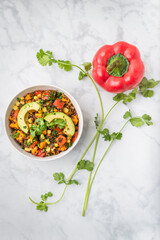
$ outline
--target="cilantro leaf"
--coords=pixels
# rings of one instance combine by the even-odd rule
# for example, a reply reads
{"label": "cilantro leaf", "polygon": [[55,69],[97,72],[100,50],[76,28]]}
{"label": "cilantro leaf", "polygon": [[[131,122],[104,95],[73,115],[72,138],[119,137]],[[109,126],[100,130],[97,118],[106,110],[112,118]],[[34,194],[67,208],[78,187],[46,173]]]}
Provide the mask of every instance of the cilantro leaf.
{"label": "cilantro leaf", "polygon": [[139,127],[143,125],[144,124],[143,120],[139,117],[134,117],[129,120],[131,122],[132,126]]}
{"label": "cilantro leaf", "polygon": [[35,123],[36,123],[38,124],[33,124],[30,130],[31,137],[33,137],[33,138],[37,135],[41,135],[42,131],[46,130],[47,129],[47,125],[45,121],[43,119],[39,118],[38,117],[35,121]]}
{"label": "cilantro leaf", "polygon": [[65,69],[63,70],[68,71],[72,70],[72,65],[70,61],[58,60],[57,62],[60,69]]}
{"label": "cilantro leaf", "polygon": [[114,101],[120,101],[125,99],[127,95],[123,93],[120,93],[116,94],[113,98]]}
{"label": "cilantro leaf", "polygon": [[106,128],[101,131],[98,131],[103,135],[104,141],[111,141],[111,135],[109,133],[109,129]]}
{"label": "cilantro leaf", "polygon": [[52,197],[54,195],[50,192],[46,193],[43,195],[42,193],[41,197],[42,201],[46,201],[48,197]]}
{"label": "cilantro leaf", "polygon": [[110,134],[108,129],[106,128],[101,131],[99,132],[103,135],[104,141],[109,141],[117,139],[117,140],[121,140],[122,136],[122,133],[118,133],[114,132],[111,134]]}
{"label": "cilantro leaf", "polygon": [[154,93],[154,92],[153,90],[149,90],[150,88],[154,88],[160,81],[156,81],[153,79],[148,80],[146,77],[144,77],[139,85],[139,89],[141,94],[145,97],[152,97]]}
{"label": "cilantro leaf", "polygon": [[30,128],[30,133],[32,138],[34,138],[36,134],[36,131],[31,129]]}
{"label": "cilantro leaf", "polygon": [[96,113],[96,115],[94,119],[94,121],[96,128],[97,129],[99,125],[98,117],[98,113]]}
{"label": "cilantro leaf", "polygon": [[42,66],[46,66],[48,64],[49,66],[53,65],[51,64],[57,62],[54,58],[52,52],[48,51],[44,52],[43,49],[40,49],[38,53],[37,51],[37,58],[39,62]]}
{"label": "cilantro leaf", "polygon": [[82,160],[78,162],[77,165],[77,169],[80,170],[85,169],[89,171],[92,171],[94,166],[94,163],[88,160]]}
{"label": "cilantro leaf", "polygon": [[54,195],[50,192],[43,194],[41,196],[42,201],[39,202],[36,207],[37,210],[43,211],[47,212],[48,211],[48,207],[46,201],[48,198],[48,197],[52,197]]}
{"label": "cilantro leaf", "polygon": [[47,212],[48,210],[48,205],[47,207],[46,203],[44,203],[43,201],[41,202],[38,204],[37,203],[36,209],[42,211]]}
{"label": "cilantro leaf", "polygon": [[142,116],[142,117],[145,122],[148,126],[153,125],[153,122],[151,122],[151,117],[149,115],[145,114]]}
{"label": "cilantro leaf", "polygon": [[121,140],[122,136],[122,133],[118,133],[114,132],[111,134],[111,139],[114,140],[114,139]]}
{"label": "cilantro leaf", "polygon": [[71,179],[68,181],[65,180],[64,175],[64,174],[60,172],[61,173],[55,173],[53,174],[54,180],[58,182],[58,184],[66,183],[64,184],[69,185],[74,184],[78,185],[79,184],[77,180],[73,180]]}
{"label": "cilantro leaf", "polygon": [[92,65],[93,64],[89,62],[85,62],[82,64],[84,67],[84,68],[87,72],[91,69]]}
{"label": "cilantro leaf", "polygon": [[55,181],[60,182],[58,181],[63,181],[64,179],[64,175],[61,171],[60,173],[54,173],[53,176]]}
{"label": "cilantro leaf", "polygon": [[79,185],[79,182],[77,180],[73,180],[71,179],[67,182],[67,186],[68,185],[74,184]]}
{"label": "cilantro leaf", "polygon": [[19,136],[20,133],[18,131],[17,133],[13,133],[11,136],[15,139]]}
{"label": "cilantro leaf", "polygon": [[42,66],[46,66],[48,64],[50,67],[53,63],[57,63],[59,67],[60,68],[65,70],[66,71],[70,71],[72,69],[72,65],[70,61],[58,60],[57,60],[53,57],[53,53],[50,51],[46,51],[46,52],[42,49],[40,49],[36,56],[37,56],[38,61]]}
{"label": "cilantro leaf", "polygon": [[134,101],[132,100],[136,98],[137,90],[137,88],[134,88],[128,95],[123,93],[119,93],[113,97],[114,102],[115,101],[119,101],[118,102],[122,100],[123,100],[123,103],[126,104],[128,102]]}
{"label": "cilantro leaf", "polygon": [[124,119],[126,119],[130,117],[132,117],[130,111],[130,109],[128,112],[127,110],[123,116]]}
{"label": "cilantro leaf", "polygon": [[60,128],[61,129],[63,129],[66,125],[66,120],[58,118],[54,118],[56,119],[53,119],[53,121],[49,123],[47,121],[47,126],[50,127],[55,127],[56,126]]}
{"label": "cilantro leaf", "polygon": [[81,70],[79,73],[79,75],[78,79],[81,80],[88,75],[84,74]]}

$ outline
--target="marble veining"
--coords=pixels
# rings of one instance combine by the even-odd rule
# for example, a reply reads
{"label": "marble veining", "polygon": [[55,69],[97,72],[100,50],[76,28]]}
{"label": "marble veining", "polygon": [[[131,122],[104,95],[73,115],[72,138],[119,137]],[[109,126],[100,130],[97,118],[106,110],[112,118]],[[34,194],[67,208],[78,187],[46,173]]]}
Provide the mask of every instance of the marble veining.
{"label": "marble veining", "polygon": [[[122,141],[115,143],[102,164],[99,170],[92,189],[85,218],[81,216],[82,207],[88,175],[85,171],[77,173],[76,179],[81,182],[81,186],[73,186],[69,187],[62,201],[58,204],[51,207],[47,213],[38,212],[28,199],[29,195],[38,201],[41,194],[52,190],[55,199],[59,198],[64,186],[59,186],[53,181],[52,174],[57,171],[62,171],[67,175],[71,172],[95,131],[94,124],[94,116],[101,111],[94,88],[88,78],[83,81],[77,81],[78,72],[76,69],[67,73],[55,67],[41,67],[36,60],[36,53],[40,48],[53,51],[56,58],[68,59],[75,63],[80,64],[85,61],[92,61],[93,55],[100,46],[122,40],[127,41],[138,46],[145,64],[145,73],[148,78],[160,79],[160,46],[159,42],[160,36],[160,0],[150,1],[144,0],[140,1],[136,0],[98,0],[44,0],[0,0],[0,72],[1,76],[0,83],[1,90],[0,99],[0,144],[1,148],[0,161],[0,240],[40,240],[44,239],[71,240],[91,239],[96,240],[160,240],[160,140],[160,86],[156,87],[154,98],[146,99],[139,97],[132,103],[126,106],[119,104],[109,117],[105,126],[116,132],[123,124],[122,115],[129,107],[136,116],[144,113],[151,114],[154,126],[136,129],[129,125],[124,129]],[[3,122],[6,108],[14,95],[25,88],[37,84],[52,84],[63,88],[70,92],[77,100],[80,105],[84,115],[84,130],[81,138],[75,149],[64,158],[51,162],[34,162],[20,155],[10,144],[5,134]],[[113,104],[112,95],[99,88],[105,107],[105,113]],[[106,148],[106,143],[100,140],[95,163],[99,160]],[[86,154],[86,159],[92,159],[92,150]]]}

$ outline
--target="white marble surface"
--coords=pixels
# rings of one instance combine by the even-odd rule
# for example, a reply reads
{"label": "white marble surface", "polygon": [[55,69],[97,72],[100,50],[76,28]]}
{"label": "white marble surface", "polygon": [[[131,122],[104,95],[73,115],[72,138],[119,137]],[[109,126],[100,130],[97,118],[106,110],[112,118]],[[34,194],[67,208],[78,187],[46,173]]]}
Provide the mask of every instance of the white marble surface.
{"label": "white marble surface", "polygon": [[[29,194],[38,201],[41,193],[52,191],[56,200],[64,187],[56,184],[52,179],[52,174],[56,171],[63,171],[66,175],[70,173],[95,131],[93,120],[96,113],[101,111],[94,88],[89,80],[77,81],[78,72],[75,68],[72,72],[67,73],[55,67],[42,67],[38,64],[35,56],[37,51],[41,48],[52,50],[57,58],[68,59],[75,63],[79,64],[85,61],[91,61],[96,50],[104,44],[111,44],[122,39],[138,46],[145,64],[147,78],[160,79],[160,14],[160,2],[156,0],[152,1],[144,0],[115,0],[109,1],[65,0],[0,0],[0,84],[1,88],[0,101],[1,114],[0,119],[0,144],[1,148],[0,161],[0,240],[40,240],[44,239],[71,240],[91,239],[96,240],[160,240],[160,103],[159,85],[156,89],[154,98],[148,100],[140,97],[133,103],[128,105],[136,115],[147,113],[153,117],[154,126],[136,129],[128,125],[124,132],[123,138],[120,142],[116,142],[101,166],[93,186],[85,218],[81,216],[82,207],[88,174],[84,171],[77,174],[76,179],[82,182],[80,186],[71,186],[67,191],[63,200],[57,205],[50,207],[48,213],[42,213],[35,210],[35,206],[28,201]],[[47,83],[62,87],[71,93],[78,101],[83,111],[85,124],[82,138],[74,150],[64,158],[53,162],[34,162],[20,155],[9,143],[4,130],[3,120],[7,106],[14,95],[28,86]],[[121,104],[113,112],[106,125],[112,130],[118,130],[123,124],[122,116],[127,108]],[[99,88],[105,107],[106,112],[113,104],[112,95]],[[96,163],[106,148],[106,143],[101,142],[96,157]],[[91,159],[92,151],[86,155],[86,159]]]}

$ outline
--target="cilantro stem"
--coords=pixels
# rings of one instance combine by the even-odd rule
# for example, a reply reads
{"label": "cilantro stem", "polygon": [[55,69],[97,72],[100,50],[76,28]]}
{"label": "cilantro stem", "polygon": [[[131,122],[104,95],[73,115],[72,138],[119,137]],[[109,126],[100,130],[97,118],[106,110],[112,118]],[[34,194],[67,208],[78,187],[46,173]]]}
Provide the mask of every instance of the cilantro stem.
{"label": "cilantro stem", "polygon": [[[97,131],[97,135],[95,144],[94,149],[92,160],[93,164],[94,162],[96,153],[99,137],[100,133],[99,132],[101,129],[106,119],[110,113],[114,108],[120,101],[117,101],[110,109],[106,115],[104,119],[105,120],[102,120],[99,127]],[[89,173],[89,174],[87,186],[86,191],[84,202],[83,209],[86,209],[87,200],[88,196],[88,192],[90,188],[90,184],[92,172]]]}
{"label": "cilantro stem", "polygon": [[85,214],[85,212],[87,205],[89,196],[91,188],[97,172],[103,160],[110,148],[114,141],[118,135],[118,134],[122,132],[122,131],[128,123],[130,120],[130,118],[122,127],[116,135],[115,137],[111,142],[106,150],[98,164],[98,165],[95,171],[91,181],[89,185],[88,183],[88,187],[87,189],[85,198],[83,207],[82,216],[86,215]]}
{"label": "cilantro stem", "polygon": [[[81,157],[79,161],[78,162],[82,160],[85,155],[93,143],[98,133],[98,130],[96,133],[89,144],[84,152]],[[73,170],[69,176],[66,180],[67,181],[69,181],[71,178],[72,180],[72,178],[76,172],[77,168],[77,163]]]}
{"label": "cilantro stem", "polygon": [[[63,197],[65,193],[66,189],[68,185],[66,185],[60,198],[56,201],[51,203],[46,202],[43,204],[48,205],[53,205],[59,202],[59,200],[60,202]],[[37,205],[40,203],[35,202],[31,197],[29,197],[30,201],[35,204]]]}
{"label": "cilantro stem", "polygon": [[72,64],[72,66],[74,66],[81,70],[81,71],[89,77],[93,84],[95,88],[100,102],[101,110],[101,114],[102,116],[101,117],[103,121],[104,117],[104,111],[101,97],[97,87],[93,79],[88,72],[83,70],[82,68],[77,65]]}

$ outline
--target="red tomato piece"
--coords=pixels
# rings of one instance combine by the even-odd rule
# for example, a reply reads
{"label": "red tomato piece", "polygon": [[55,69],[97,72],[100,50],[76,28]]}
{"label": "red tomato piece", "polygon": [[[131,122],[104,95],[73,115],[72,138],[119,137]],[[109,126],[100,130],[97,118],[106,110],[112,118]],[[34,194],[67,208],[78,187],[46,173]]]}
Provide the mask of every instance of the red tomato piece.
{"label": "red tomato piece", "polygon": [[42,91],[37,91],[33,94],[36,96],[42,93],[40,92]]}
{"label": "red tomato piece", "polygon": [[42,94],[42,100],[48,100],[49,96],[50,98],[50,93],[46,91]]}
{"label": "red tomato piece", "polygon": [[65,103],[64,101],[63,103],[61,99],[56,99],[53,104],[55,104],[53,105],[60,109],[63,108],[63,107]]}

